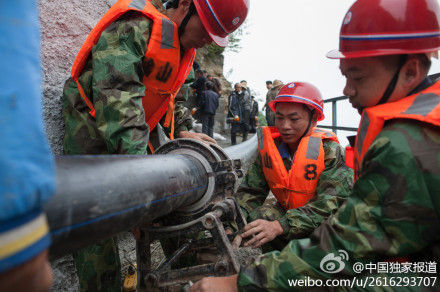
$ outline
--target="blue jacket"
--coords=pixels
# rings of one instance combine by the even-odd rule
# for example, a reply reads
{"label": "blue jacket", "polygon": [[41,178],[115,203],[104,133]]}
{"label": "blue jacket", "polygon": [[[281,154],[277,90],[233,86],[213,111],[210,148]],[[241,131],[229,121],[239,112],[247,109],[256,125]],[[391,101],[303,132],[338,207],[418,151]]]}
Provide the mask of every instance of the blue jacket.
{"label": "blue jacket", "polygon": [[[3,71],[0,75],[0,229],[0,273],[28,261],[46,249],[50,243],[46,219],[42,211],[43,205],[54,192],[54,163],[43,128],[41,108],[41,74],[39,50],[39,36],[37,0],[16,0],[14,1],[0,1],[0,67]],[[26,245],[21,247],[18,243]]]}
{"label": "blue jacket", "polygon": [[203,113],[206,114],[215,114],[217,109],[219,105],[219,95],[215,92],[211,90],[207,90],[203,92],[202,91],[201,99],[201,103],[200,107]]}

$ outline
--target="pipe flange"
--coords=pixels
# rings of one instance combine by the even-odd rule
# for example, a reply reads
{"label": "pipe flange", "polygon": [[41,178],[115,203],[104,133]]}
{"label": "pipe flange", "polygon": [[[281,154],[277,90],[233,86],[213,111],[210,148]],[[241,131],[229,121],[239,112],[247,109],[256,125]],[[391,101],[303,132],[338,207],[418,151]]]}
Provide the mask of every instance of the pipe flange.
{"label": "pipe flange", "polygon": [[164,145],[158,148],[155,154],[161,155],[165,154],[188,155],[197,159],[202,165],[208,175],[208,184],[206,192],[200,200],[189,206],[180,209],[177,213],[192,213],[197,212],[204,208],[209,203],[216,192],[216,180],[213,169],[211,165],[212,163],[219,162],[223,160],[221,156],[226,155],[225,153],[216,149],[215,150],[204,143],[193,139],[183,138],[185,139],[178,139],[171,141]]}
{"label": "pipe flange", "polygon": [[209,144],[210,148],[214,150],[222,160],[230,160],[229,156],[226,153],[221,147],[215,144]]}

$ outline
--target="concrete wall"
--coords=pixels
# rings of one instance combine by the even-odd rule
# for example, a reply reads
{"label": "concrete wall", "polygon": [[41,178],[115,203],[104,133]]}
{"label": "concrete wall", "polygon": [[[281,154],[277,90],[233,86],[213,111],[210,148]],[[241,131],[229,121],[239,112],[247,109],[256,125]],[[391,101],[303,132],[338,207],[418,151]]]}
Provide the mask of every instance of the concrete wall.
{"label": "concrete wall", "polygon": [[75,57],[90,31],[115,0],[39,0],[42,40],[42,44],[41,51],[44,75],[43,92],[44,92],[43,105],[44,118],[48,137],[51,146],[55,154],[62,154],[62,141],[64,125],[61,110],[61,102],[60,100],[65,80],[69,77],[70,70]]}
{"label": "concrete wall", "polygon": [[[62,115],[61,99],[64,82],[68,77],[75,57],[90,31],[115,0],[39,0],[41,28],[41,36],[42,40],[41,51],[44,77],[43,82],[43,110],[46,129],[50,144],[54,153],[58,155],[63,153],[62,144],[64,125]],[[67,256],[52,263],[54,274],[54,284],[51,291],[78,291],[78,282],[71,257]]]}

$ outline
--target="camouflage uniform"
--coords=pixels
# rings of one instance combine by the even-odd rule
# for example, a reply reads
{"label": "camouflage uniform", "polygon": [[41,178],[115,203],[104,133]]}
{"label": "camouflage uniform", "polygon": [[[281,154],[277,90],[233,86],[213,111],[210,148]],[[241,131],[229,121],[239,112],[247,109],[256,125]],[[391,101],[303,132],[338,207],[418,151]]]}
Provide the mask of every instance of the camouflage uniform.
{"label": "camouflage uniform", "polygon": [[273,101],[276,97],[278,93],[281,88],[281,86],[276,86],[278,87],[274,87],[269,90],[266,95],[266,104],[265,102],[266,110],[266,120],[269,126],[274,126],[275,124],[275,114],[269,106],[268,107],[269,102]]}
{"label": "camouflage uniform", "polygon": [[[263,247],[263,251],[276,249],[280,250],[285,247],[288,242],[293,239],[306,237],[324,221],[329,216],[335,212],[342,204],[350,193],[353,185],[353,171],[345,165],[344,153],[343,149],[338,143],[328,140],[324,140],[323,146],[325,155],[325,169],[320,175],[316,191],[316,196],[304,206],[299,208],[286,211],[280,204],[264,203],[269,193],[270,189],[267,183],[262,169],[260,156],[250,168],[236,196],[244,214],[249,222],[259,219],[263,219],[271,221],[278,220],[283,228],[283,233],[270,243],[270,246]],[[289,171],[293,162],[288,158],[283,158],[284,165]],[[275,142],[278,148],[282,138],[277,138]]]}
{"label": "camouflage uniform", "polygon": [[[352,193],[343,206],[332,216],[316,229],[309,239],[292,240],[284,250],[261,255],[253,265],[241,269],[238,282],[239,290],[254,290],[258,288],[273,290],[292,289],[288,284],[288,279],[303,279],[307,276],[316,279],[325,279],[337,277],[348,278],[355,275],[359,278],[369,273],[357,274],[353,271],[353,263],[383,262],[398,257],[410,256],[410,261],[439,261],[440,224],[438,210],[440,210],[440,129],[416,121],[392,120],[387,123],[370,147],[362,165],[361,176],[354,186]],[[343,270],[337,274],[324,273],[319,266],[321,261],[328,253],[345,250],[349,257]],[[421,287],[413,287],[415,291]],[[437,273],[429,276],[437,276]]]}
{"label": "camouflage uniform", "polygon": [[[79,94],[76,83],[70,78],[66,82],[63,94],[63,111],[66,127],[66,131],[64,139],[64,149],[67,154],[146,154],[148,141],[148,126],[145,121],[145,116],[142,101],[146,89],[142,82],[143,76],[143,62],[151,31],[151,21],[138,12],[128,12],[108,27],[102,34],[98,42],[93,49],[79,80],[83,87],[86,95],[90,97],[93,102],[96,112],[96,119],[90,116],[89,109]],[[191,121],[190,112],[179,104],[176,104],[175,115],[175,133],[191,129]],[[157,10],[164,12],[163,8]]]}
{"label": "camouflage uniform", "polygon": [[[96,111],[96,120],[89,113],[89,109],[79,94],[76,83],[70,78],[66,81],[62,98],[63,106],[63,112],[66,128],[63,146],[66,154],[119,154],[146,155],[149,138],[149,128],[145,121],[145,116],[142,101],[146,89],[142,82],[143,76],[143,61],[148,44],[153,22],[138,12],[128,12],[112,23],[102,34],[98,42],[94,47],[79,79],[87,96],[92,100]],[[79,277],[81,291],[121,291],[119,258],[114,240],[109,239],[76,252],[75,259]],[[175,134],[183,130],[190,130],[192,119],[188,110],[176,103],[175,114]],[[161,2],[157,0],[153,0],[153,4],[157,7],[160,12],[164,12]]]}

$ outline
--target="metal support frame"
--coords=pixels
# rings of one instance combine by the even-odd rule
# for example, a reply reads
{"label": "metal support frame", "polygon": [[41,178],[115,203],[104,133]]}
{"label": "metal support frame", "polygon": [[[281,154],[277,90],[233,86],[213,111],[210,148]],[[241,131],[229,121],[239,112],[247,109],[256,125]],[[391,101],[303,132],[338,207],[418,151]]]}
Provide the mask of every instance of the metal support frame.
{"label": "metal support frame", "polygon": [[[204,215],[194,220],[183,224],[171,226],[152,228],[144,228],[141,233],[148,234],[147,241],[140,247],[148,250],[142,254],[150,254],[150,245],[154,240],[170,238],[174,238],[184,234],[197,234],[205,231],[209,231],[211,237],[202,239],[188,239],[170,256],[163,259],[161,264],[155,269],[151,266],[151,261],[143,261],[139,262],[139,281],[144,281],[138,283],[139,291],[147,291],[157,288],[164,288],[180,284],[184,284],[191,280],[198,279],[205,276],[223,276],[238,273],[240,268],[230,241],[236,234],[227,235],[224,228],[222,221],[235,222],[240,230],[246,225],[246,221],[237,202],[232,198],[228,198],[222,202],[212,205],[204,211]],[[189,252],[193,252],[214,247],[219,256],[213,263],[203,264],[172,270],[171,265],[176,262],[183,255]]]}
{"label": "metal support frame", "polygon": [[320,125],[318,126],[321,128],[330,129],[336,134],[337,134],[337,130],[350,131],[357,132],[357,128],[351,127],[347,127],[337,126],[337,102],[340,101],[348,99],[349,98],[345,96],[341,96],[333,98],[325,100],[324,99],[324,103],[332,103],[332,126]]}

